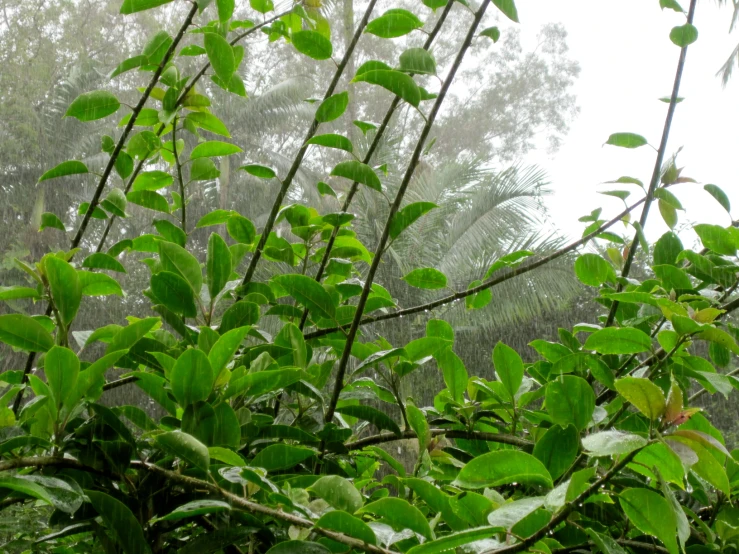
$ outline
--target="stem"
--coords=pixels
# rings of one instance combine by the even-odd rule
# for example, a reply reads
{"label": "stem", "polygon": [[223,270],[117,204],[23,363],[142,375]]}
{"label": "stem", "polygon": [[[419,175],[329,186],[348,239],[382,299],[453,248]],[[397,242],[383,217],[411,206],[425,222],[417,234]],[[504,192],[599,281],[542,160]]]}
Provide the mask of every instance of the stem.
{"label": "stem", "polygon": [[[645,201],[645,205],[639,220],[642,230],[645,228],[654,194],[660,182],[661,170],[667,146],[671,126],[677,104],[677,100],[688,47],[684,46],[681,50],[676,72],[669,106],[650,184]],[[628,277],[636,252],[639,246],[639,234],[635,233],[621,274],[623,278]],[[614,321],[619,302],[613,301],[605,325],[607,327],[611,326]],[[692,24],[697,0],[691,0],[687,20],[687,24]],[[616,291],[621,292],[623,287],[620,283]]]}
{"label": "stem", "polygon": [[175,116],[172,129],[172,136],[173,150],[179,185],[181,200],[181,227],[183,232],[187,235],[186,197],[185,192],[185,185],[182,173],[182,167],[179,160],[177,149],[176,128],[178,121]]}
{"label": "stem", "polygon": [[[365,165],[370,163],[375,152],[379,146],[386,130],[401,100],[400,96],[395,96],[362,161]],[[316,281],[320,282],[326,267],[330,259],[331,252],[340,228],[336,227],[333,230],[328,242],[322,259],[315,277]],[[423,49],[428,51],[445,21],[455,0],[450,0],[445,7],[440,16],[434,28],[428,37],[423,47]],[[350,205],[355,195],[359,188],[359,183],[355,181],[352,184],[341,208],[342,213],[347,213]],[[299,329],[302,331],[307,320],[309,310],[305,309],[300,322]]]}
{"label": "stem", "polygon": [[[276,197],[267,221],[264,227],[258,244],[251,259],[241,285],[247,285],[251,280],[255,271],[270,233],[274,225],[284,198],[293,180],[299,169],[308,147],[307,142],[315,135],[320,123],[314,118],[303,142],[286,176]],[[362,34],[377,1],[371,0],[344,55],[324,96],[324,101],[332,96]]]}
{"label": "stem", "polygon": [[[533,447],[533,443],[524,439],[511,435],[476,431],[458,430],[440,429],[430,429],[431,436],[438,436],[443,435],[448,438],[479,440],[515,446],[530,451]],[[390,433],[383,433],[366,437],[350,443],[346,443],[345,446],[349,451],[356,450],[369,446],[407,439],[417,439],[416,433],[409,429],[403,432],[400,436]]]}
{"label": "stem", "polygon": [[391,223],[399,209],[405,193],[409,185],[436,117],[454,78],[471,43],[478,26],[491,0],[484,0],[476,13],[473,22],[441,88],[418,140],[404,177],[387,218],[383,232],[367,276],[347,338],[343,353],[340,361],[333,392],[325,417],[325,422],[331,422],[342,389],[344,385],[344,378],[351,353],[352,346],[357,334],[362,316],[371,288],[376,273],[382,259],[382,253],[389,238]]}

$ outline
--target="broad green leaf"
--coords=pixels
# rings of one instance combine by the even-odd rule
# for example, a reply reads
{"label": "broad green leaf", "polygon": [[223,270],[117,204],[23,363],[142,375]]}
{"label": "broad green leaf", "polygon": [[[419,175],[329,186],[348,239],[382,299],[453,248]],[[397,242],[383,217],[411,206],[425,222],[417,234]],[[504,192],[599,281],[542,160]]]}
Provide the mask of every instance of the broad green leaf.
{"label": "broad green leaf", "polygon": [[559,478],[573,463],[577,455],[579,448],[579,434],[575,425],[568,425],[566,428],[559,425],[552,425],[536,443],[532,454],[545,465],[550,474],[553,479]]}
{"label": "broad green leaf", "polygon": [[46,180],[70,175],[85,174],[89,172],[88,168],[83,162],[73,160],[69,161],[66,161],[45,172],[39,179],[38,183]]}
{"label": "broad green leaf", "polygon": [[395,421],[385,413],[369,406],[359,405],[348,405],[335,409],[338,413],[352,417],[368,421],[374,425],[380,430],[386,429],[399,436],[401,435],[400,429]]}
{"label": "broad green leaf", "polygon": [[603,554],[626,554],[626,551],[609,535],[599,533],[591,529],[585,529],[588,535],[598,549]]}
{"label": "broad green leaf", "polygon": [[173,272],[167,271],[161,271],[151,276],[151,291],[159,302],[176,314],[186,317],[194,318],[197,314],[197,309],[194,294],[189,284],[179,275]]}
{"label": "broad green leaf", "polygon": [[260,314],[258,305],[252,302],[246,301],[240,301],[235,303],[224,312],[219,329],[219,332],[222,334],[232,329],[247,325],[251,325],[257,322]]}
{"label": "broad green leaf", "polygon": [[325,60],[330,58],[333,52],[332,42],[320,33],[312,30],[300,30],[302,31],[293,32],[291,37],[293,45],[301,53],[315,60]]}
{"label": "broad green leaf", "polygon": [[698,29],[692,24],[687,23],[681,26],[677,26],[672,29],[669,36],[671,41],[678,46],[685,47],[695,42],[698,38]]}
{"label": "broad green leaf", "polygon": [[276,177],[276,172],[272,169],[268,167],[262,165],[254,164],[250,164],[239,167],[241,168],[238,168],[245,171],[249,174],[262,179],[272,179]]}
{"label": "broad green leaf", "polygon": [[235,7],[235,0],[216,0],[217,12],[218,12],[219,20],[223,22],[228,21],[233,15]]}
{"label": "broad green leaf", "polygon": [[235,213],[233,213],[227,221],[226,226],[229,236],[238,242],[244,244],[252,244],[256,237],[257,230],[253,223],[247,218]]}
{"label": "broad green leaf", "polygon": [[206,50],[208,58],[217,76],[225,82],[229,82],[236,68],[236,65],[233,48],[223,37],[216,33],[204,33],[204,46]]}
{"label": "broad green leaf", "polygon": [[121,74],[126,72],[140,67],[147,64],[149,60],[148,56],[142,55],[138,55],[127,59],[122,62],[109,74],[108,78],[112,79]]}
{"label": "broad green leaf", "polygon": [[316,456],[316,452],[312,449],[279,443],[268,446],[257,454],[251,462],[251,465],[265,469],[269,472],[282,470],[291,468],[298,464]]}
{"label": "broad green leaf", "polygon": [[66,229],[63,223],[59,218],[59,217],[52,213],[47,212],[42,214],[41,219],[41,224],[38,231],[42,231],[47,228],[54,228],[66,232]]}
{"label": "broad green leaf", "polygon": [[456,548],[475,542],[493,538],[504,529],[500,527],[479,527],[477,528],[469,529],[450,534],[438,539],[415,546],[408,550],[408,554],[440,554],[450,552],[457,552]]}
{"label": "broad green leaf", "polygon": [[175,521],[187,518],[215,513],[230,512],[231,508],[230,504],[219,500],[205,499],[192,501],[180,506],[165,516],[151,521]]}
{"label": "broad green leaf", "polygon": [[228,246],[221,236],[216,233],[212,233],[209,239],[206,263],[206,274],[210,296],[214,299],[223,289],[228,281],[232,271],[232,260],[231,253]]}
{"label": "broad green leaf", "polygon": [[238,449],[241,444],[241,432],[240,421],[233,408],[227,402],[221,402],[215,406],[214,411],[216,424],[213,439],[213,443],[217,446],[223,446]]}
{"label": "broad green leaf", "polygon": [[423,289],[442,289],[447,287],[447,277],[441,272],[433,268],[419,268],[414,270],[402,277],[402,280],[406,281],[411,286]]}
{"label": "broad green leaf", "polygon": [[171,185],[174,180],[172,176],[165,172],[161,171],[140,172],[134,181],[132,188],[133,191],[154,191]]}
{"label": "broad green leaf", "polygon": [[199,295],[202,287],[202,271],[199,263],[195,257],[183,248],[173,243],[164,241],[158,242],[158,249],[162,268],[166,271],[170,271],[179,275],[191,286],[196,297]]}
{"label": "broad green leaf", "polygon": [[592,350],[602,354],[634,354],[649,351],[651,347],[651,338],[645,333],[635,328],[627,327],[619,328],[609,327],[597,331],[589,336],[584,345],[585,350]]}
{"label": "broad green leaf", "polygon": [[206,400],[210,394],[215,380],[215,376],[208,358],[203,351],[195,349],[187,349],[178,359],[170,374],[172,393],[180,405],[184,407],[201,400]]}
{"label": "broad green leaf", "polygon": [[156,192],[147,190],[130,191],[126,196],[128,202],[134,204],[156,211],[169,214],[170,212],[170,207],[165,197]]}
{"label": "broad green leaf", "polygon": [[655,537],[661,541],[671,554],[679,554],[676,538],[676,522],[675,517],[667,501],[660,494],[644,488],[631,488],[623,491],[619,496],[619,502],[626,515],[633,525],[644,533]]}
{"label": "broad green leaf", "polygon": [[68,348],[56,346],[47,351],[44,363],[44,372],[55,403],[58,410],[64,407],[69,411],[73,406],[68,403],[72,399],[80,371],[80,364],[79,360],[73,351]]}
{"label": "broad green leaf", "polygon": [[334,301],[332,298],[321,285],[311,278],[304,275],[294,274],[280,275],[273,278],[273,282],[275,282],[287,292],[292,297],[311,311],[315,315],[329,319],[333,319],[335,314],[336,308]]}
{"label": "broad green leaf", "polygon": [[599,255],[587,253],[578,257],[575,263],[575,272],[579,280],[583,283],[590,286],[598,287],[606,282],[610,282],[614,283],[616,280],[616,275],[612,266]]}
{"label": "broad green leaf", "polygon": [[675,265],[678,257],[683,250],[683,245],[679,238],[675,233],[669,231],[661,236],[659,240],[655,243],[653,253],[653,261],[654,265]]}
{"label": "broad green leaf", "polygon": [[730,201],[727,195],[721,188],[716,185],[712,184],[708,184],[703,187],[707,192],[713,196],[716,201],[730,214],[731,208]]}
{"label": "broad green leaf", "polygon": [[549,383],[546,388],[545,396],[547,409],[554,423],[565,427],[572,424],[580,431],[586,428],[591,421],[595,407],[595,395],[591,386],[585,379],[576,376],[564,375]]}
{"label": "broad green leaf", "polygon": [[101,269],[123,273],[127,273],[124,267],[115,257],[105,253],[100,252],[98,253],[94,253],[89,256],[83,261],[82,266],[83,268],[94,269]]}
{"label": "broad green leaf", "polygon": [[227,128],[220,119],[211,114],[203,112],[192,112],[187,115],[185,121],[193,124],[197,127],[199,127],[213,133],[230,138],[230,134]]}
{"label": "broad green leaf", "polygon": [[105,274],[79,270],[77,274],[82,291],[83,296],[99,296],[114,295],[123,296],[123,291],[119,283],[113,278]]}
{"label": "broad green leaf", "polygon": [[144,319],[131,323],[117,332],[110,341],[106,350],[106,354],[121,350],[126,350],[131,348],[157,325],[160,324],[160,318],[153,317]]}
{"label": "broad green leaf", "polygon": [[411,48],[404,51],[399,58],[399,70],[416,74],[423,74],[436,75],[436,63],[434,57],[426,50],[422,48]]}
{"label": "broad green leaf", "polygon": [[407,34],[414,30],[423,27],[423,23],[412,13],[406,10],[398,9],[390,9],[381,16],[369,22],[364,31],[382,38],[396,38]]}
{"label": "broad green leaf", "polygon": [[694,225],[693,228],[699,236],[704,246],[709,249],[719,254],[731,256],[735,255],[737,248],[737,244],[732,233],[725,228],[718,225],[704,224]]}
{"label": "broad green leaf", "polygon": [[654,421],[664,414],[666,407],[666,401],[662,390],[648,379],[644,378],[630,377],[626,377],[621,379],[616,380],[615,385],[616,389],[626,400],[632,404],[642,413],[650,419]]}
{"label": "broad green leaf", "polygon": [[204,157],[227,156],[243,152],[241,148],[233,144],[219,141],[208,141],[197,145],[192,151],[190,155],[190,159],[195,159]]}
{"label": "broad green leaf", "polygon": [[323,134],[315,136],[306,142],[306,144],[312,144],[346,151],[351,153],[353,150],[353,145],[349,139],[341,135],[328,133],[330,134]]}
{"label": "broad green leaf", "polygon": [[207,447],[191,435],[180,431],[174,431],[165,433],[156,436],[155,442],[163,449],[207,472],[210,465],[210,455]]}
{"label": "broad green leaf", "polygon": [[368,544],[376,544],[376,536],[370,527],[361,520],[343,511],[336,510],[325,513],[314,525],[319,528],[328,529],[339,532],[362,541]]}
{"label": "broad green leaf", "polygon": [[82,295],[82,287],[77,272],[69,263],[55,256],[47,256],[45,260],[44,264],[49,286],[54,303],[65,326],[70,324],[74,319],[80,306]]}
{"label": "broad green leaf", "polygon": [[113,188],[101,203],[101,207],[107,211],[119,217],[125,218],[127,216],[125,212],[127,205],[126,197],[123,191],[118,188]]}
{"label": "broad green leaf", "polygon": [[685,469],[680,458],[668,445],[663,442],[659,442],[651,444],[642,450],[634,457],[633,463],[629,466],[633,468],[640,464],[649,469],[650,473],[656,467],[664,479],[677,485],[684,489]]}
{"label": "broad green leaf", "polygon": [[210,158],[197,158],[191,163],[190,174],[190,180],[195,181],[212,180],[218,178],[220,175],[220,171],[215,164]]}
{"label": "broad green leaf", "polygon": [[409,104],[417,108],[421,100],[421,93],[418,86],[412,77],[400,71],[392,70],[370,70],[356,76],[352,82],[365,82],[383,87],[398,96]]}
{"label": "broad green leaf", "polygon": [[484,36],[492,39],[494,43],[497,43],[501,35],[500,30],[497,26],[487,28],[480,32],[480,36]]}
{"label": "broad green leaf", "polygon": [[734,338],[729,334],[721,329],[714,327],[708,327],[695,336],[699,339],[708,341],[726,348],[735,354],[739,355],[739,346]]}
{"label": "broad green leaf", "polygon": [[491,525],[505,527],[508,531],[519,522],[540,508],[544,505],[544,497],[529,497],[509,502],[504,504],[488,515],[488,521]]}
{"label": "broad green leaf", "polygon": [[174,0],[124,0],[120,10],[121,14],[127,15],[157,7],[171,2]]}
{"label": "broad green leaf", "polygon": [[513,349],[499,341],[494,348],[492,357],[497,377],[501,380],[512,400],[520,387],[523,380],[524,372],[523,362],[519,354]]}
{"label": "broad green leaf", "polygon": [[515,22],[519,22],[518,15],[514,0],[493,0],[493,2],[503,14],[511,20]]}
{"label": "broad green leaf", "polygon": [[209,361],[214,375],[218,376],[223,368],[229,363],[238,349],[250,329],[247,325],[228,331],[221,336],[212,347],[208,355]]}
{"label": "broad green leaf", "polygon": [[678,220],[678,216],[676,208],[670,204],[662,200],[658,200],[658,208],[661,215],[664,221],[670,229],[674,229],[676,227]]}
{"label": "broad green leaf", "polygon": [[120,107],[120,103],[116,97],[111,93],[106,91],[92,91],[78,96],[71,104],[66,112],[64,117],[74,117],[83,122],[95,120],[103,118],[116,112]]}
{"label": "broad green leaf", "polygon": [[389,235],[391,239],[395,239],[407,228],[425,214],[439,206],[430,202],[415,202],[406,206],[398,211],[393,218],[390,226]]}
{"label": "broad green leaf", "polygon": [[406,406],[406,414],[411,427],[418,437],[419,450],[422,451],[426,450],[430,443],[432,438],[429,425],[423,412],[414,405],[409,402]]}
{"label": "broad green leaf", "polygon": [[273,0],[249,0],[249,3],[252,8],[260,13],[264,14],[270,11],[274,10]]}
{"label": "broad green leaf", "polygon": [[378,191],[382,191],[382,186],[379,178],[373,169],[367,165],[357,161],[346,161],[340,163],[333,168],[331,175],[345,178],[349,180],[358,182]]}
{"label": "broad green leaf", "polygon": [[606,144],[627,148],[636,148],[647,144],[647,140],[643,137],[637,134],[631,133],[615,133],[610,135],[609,139],[606,142]]}
{"label": "broad green leaf", "polygon": [[54,339],[40,322],[30,317],[22,314],[7,314],[5,315],[0,315],[0,341],[16,348],[33,352],[47,352],[54,344]]}
{"label": "broad green leaf", "polygon": [[13,286],[9,287],[0,287],[0,301],[14,300],[28,298],[38,299],[40,296],[38,290],[33,288],[18,286]]}
{"label": "broad green leaf", "polygon": [[464,398],[464,393],[466,389],[469,377],[463,361],[452,351],[451,346],[435,354],[435,358],[442,372],[445,383],[453,399],[458,403],[462,403]]}
{"label": "broad green leaf", "polygon": [[613,430],[595,433],[583,438],[582,443],[584,449],[589,456],[619,456],[643,447],[648,443],[647,439],[639,435]]}
{"label": "broad green leaf", "polygon": [[197,228],[227,223],[229,219],[234,213],[233,211],[229,210],[225,210],[217,209],[219,210],[214,210],[205,215],[197,222],[196,227]]}
{"label": "broad green leaf", "polygon": [[298,369],[282,369],[278,370],[272,370],[252,372],[243,377],[230,381],[229,386],[223,394],[224,400],[238,394],[243,394],[253,396],[259,396],[271,392],[276,392],[299,381],[303,377],[303,373]]}
{"label": "broad green leaf", "polygon": [[363,506],[364,502],[361,494],[351,482],[341,476],[335,475],[328,475],[320,478],[312,485],[307,489],[312,493],[326,501],[330,505],[337,510],[343,510],[351,514],[353,514]]}
{"label": "broad green leaf", "polygon": [[479,455],[465,465],[460,471],[454,485],[464,488],[476,489],[488,487],[496,487],[507,484],[518,483],[543,486],[549,488],[553,486],[552,478],[545,466],[540,460],[533,456],[524,452],[512,450],[501,450]]}
{"label": "broad green leaf", "polygon": [[383,498],[365,506],[356,513],[361,514],[370,513],[382,518],[395,528],[402,529],[409,529],[429,539],[433,536],[431,529],[427,520],[420,510],[403,499],[399,498]]}
{"label": "broad green leaf", "polygon": [[[266,554],[331,554],[332,551],[322,544],[314,542],[299,540],[288,540],[276,544],[267,551]],[[250,0],[252,2],[263,1],[265,0]]]}
{"label": "broad green leaf", "polygon": [[[472,310],[481,309],[487,306],[492,300],[493,297],[491,288],[484,288],[483,290],[465,297],[465,306],[467,310]],[[468,290],[474,289],[484,283],[480,280],[476,280],[469,283]]]}
{"label": "broad green leaf", "polygon": [[349,99],[349,93],[346,91],[332,95],[323,101],[317,110],[315,116],[315,120],[320,123],[326,123],[334,120],[341,116],[345,111],[348,105]]}
{"label": "broad green leaf", "polygon": [[115,543],[120,546],[124,554],[151,554],[151,550],[145,537],[142,528],[135,516],[127,506],[118,500],[102,492],[85,489],[85,493],[96,512],[100,515],[103,521],[115,538]]}

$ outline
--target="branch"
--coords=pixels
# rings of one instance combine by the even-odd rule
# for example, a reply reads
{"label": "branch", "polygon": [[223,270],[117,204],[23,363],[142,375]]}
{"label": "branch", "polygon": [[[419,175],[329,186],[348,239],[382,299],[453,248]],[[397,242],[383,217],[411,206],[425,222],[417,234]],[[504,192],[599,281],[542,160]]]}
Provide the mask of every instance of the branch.
{"label": "branch", "polygon": [[[401,97],[396,95],[392,102],[365,155],[362,163],[369,164],[376,150],[379,146],[386,130],[397,108],[401,101]],[[328,242],[317,272],[315,278],[318,283],[321,280],[326,267],[330,259],[332,249],[339,231],[339,227],[334,227]],[[428,37],[423,47],[423,49],[428,51],[444,23],[448,15],[455,0],[449,0],[441,14],[434,28]],[[352,184],[341,208],[342,213],[347,213],[353,199],[359,188],[359,183],[355,181]],[[309,310],[305,308],[298,328],[302,331],[307,320]],[[415,75],[410,72],[410,76]]]}
{"label": "branch", "polygon": [[[645,198],[642,198],[594,231],[578,240],[536,261],[524,264],[484,283],[475,287],[424,304],[390,313],[374,316],[367,316],[361,320],[360,325],[391,319],[423,312],[467,297],[480,292],[518,276],[529,272],[553,261],[578,248],[620,221],[633,210],[644,202]],[[304,335],[306,340],[326,335],[341,330],[346,330],[346,326],[318,330]]]}
{"label": "branch", "polygon": [[[511,445],[530,450],[534,446],[530,441],[511,435],[474,431],[439,429],[430,429],[431,436],[438,436],[443,435],[448,438],[461,438],[473,440],[481,440],[485,441]],[[401,436],[390,433],[383,433],[366,437],[346,444],[345,445],[348,450],[358,450],[367,446],[407,439],[417,439],[416,433],[410,430],[405,430]]]}
{"label": "branch", "polygon": [[[644,207],[639,220],[642,231],[646,224],[651,204],[654,198],[654,194],[660,182],[662,164],[665,154],[672,122],[676,108],[680,85],[686,57],[688,46],[684,46],[681,50],[674,81],[672,93],[654,168]],[[621,275],[624,278],[628,277],[636,252],[639,246],[639,232],[634,235]],[[619,302],[613,301],[604,327],[610,327],[614,321]],[[692,24],[696,6],[696,0],[691,0],[687,20],[687,24]],[[622,291],[623,287],[619,282],[617,292]]]}
{"label": "branch", "polygon": [[117,480],[123,479],[120,475],[103,471],[84,464],[75,459],[70,458],[52,457],[48,456],[46,457],[23,457],[0,461],[0,472],[9,470],[33,467],[37,468],[56,467],[66,469],[74,469]]}
{"label": "branch", "polygon": [[121,387],[130,383],[136,382],[139,378],[135,375],[131,375],[114,381],[108,382],[103,385],[103,391],[106,391]]}
{"label": "branch", "polygon": [[[661,554],[669,554],[669,552],[666,548],[646,542],[623,539],[619,539],[615,541],[621,545],[640,550]],[[577,550],[584,549],[590,550],[594,543],[591,541],[577,545],[570,546],[552,550],[552,554],[568,554]]]}
{"label": "branch", "polygon": [[[283,201],[308,149],[308,141],[315,135],[320,123],[314,118],[303,142],[285,178],[282,182],[281,187],[274,202],[268,218],[262,231],[261,236],[242,281],[242,285],[248,284],[251,280],[255,271],[270,233],[274,225]],[[369,4],[342,59],[324,96],[324,101],[330,97],[336,88],[341,77],[368,22],[370,16],[378,0],[370,0]]]}

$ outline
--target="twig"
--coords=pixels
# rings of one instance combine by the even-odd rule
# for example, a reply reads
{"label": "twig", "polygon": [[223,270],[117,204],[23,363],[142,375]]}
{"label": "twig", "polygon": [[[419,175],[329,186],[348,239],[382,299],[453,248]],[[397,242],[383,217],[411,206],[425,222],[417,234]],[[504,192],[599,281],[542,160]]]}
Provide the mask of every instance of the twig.
{"label": "twig", "polygon": [[[460,438],[474,440],[479,440],[511,445],[530,450],[534,446],[531,442],[513,435],[473,431],[438,429],[430,429],[431,436],[438,436],[443,435],[447,438]],[[416,433],[411,430],[405,430],[401,436],[390,433],[383,433],[366,437],[346,444],[345,445],[348,450],[357,450],[369,446],[400,440],[417,439]]]}

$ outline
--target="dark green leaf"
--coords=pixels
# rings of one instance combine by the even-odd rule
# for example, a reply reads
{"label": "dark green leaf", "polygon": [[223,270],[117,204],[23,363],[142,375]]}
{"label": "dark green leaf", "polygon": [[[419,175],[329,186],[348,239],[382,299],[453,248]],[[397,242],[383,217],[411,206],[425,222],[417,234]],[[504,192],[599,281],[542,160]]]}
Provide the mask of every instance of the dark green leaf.
{"label": "dark green leaf", "polygon": [[667,501],[660,494],[644,488],[631,488],[623,491],[619,496],[619,502],[626,515],[632,524],[644,533],[658,538],[667,548],[671,554],[679,554],[676,538],[676,521],[673,513]]}
{"label": "dark green leaf", "polygon": [[559,478],[573,463],[577,455],[579,448],[579,434],[575,425],[568,425],[566,428],[559,425],[554,425],[548,429],[544,435],[537,441],[533,451],[533,455],[544,464],[553,479]]}
{"label": "dark green leaf", "polygon": [[546,407],[554,423],[565,427],[572,424],[580,431],[586,428],[591,421],[595,407],[595,396],[592,388],[585,379],[576,376],[566,375],[558,377],[547,385],[545,397]]}
{"label": "dark green leaf", "polygon": [[195,349],[187,349],[178,359],[170,373],[172,392],[180,405],[184,407],[201,400],[206,400],[210,394],[216,379],[208,358],[203,351]]}
{"label": "dark green leaf", "polygon": [[273,444],[258,453],[252,461],[251,465],[266,469],[268,472],[291,468],[300,463],[315,456],[317,451],[307,448],[282,444]]}
{"label": "dark green leaf", "polygon": [[361,493],[357,489],[349,480],[337,475],[327,475],[320,478],[312,485],[307,489],[312,493],[326,501],[330,505],[337,510],[343,510],[349,513],[354,513],[362,507],[364,503]]}
{"label": "dark green leaf", "polygon": [[210,295],[213,299],[222,291],[229,279],[232,269],[232,260],[231,253],[228,246],[221,236],[216,233],[212,233],[208,242],[208,248],[206,264],[206,272],[209,291]]}
{"label": "dark green leaf", "polygon": [[333,319],[335,314],[336,307],[333,299],[319,283],[307,276],[296,274],[274,276],[273,280],[290,295],[316,315],[322,317],[329,319]]}
{"label": "dark green leaf", "polygon": [[128,507],[118,500],[102,492],[90,490],[85,490],[85,494],[108,528],[116,538],[116,544],[120,545],[125,554],[151,554],[151,550],[147,542],[140,524]]}
{"label": "dark green leaf", "polygon": [[161,303],[173,312],[184,317],[195,317],[197,313],[193,291],[189,284],[178,274],[168,271],[161,271],[151,276],[151,288],[154,295]]}
{"label": "dark green leaf", "polygon": [[155,441],[162,448],[203,470],[208,471],[210,464],[210,457],[208,448],[199,441],[190,435],[180,431],[174,431],[157,435]]}
{"label": "dark green leaf", "polygon": [[348,405],[336,409],[337,412],[348,416],[368,421],[374,425],[380,430],[386,429],[399,436],[401,435],[400,429],[393,419],[385,413],[369,406],[357,405]]}
{"label": "dark green leaf", "polygon": [[356,513],[358,514],[371,513],[384,519],[392,526],[399,529],[409,529],[429,539],[433,536],[431,529],[427,520],[420,510],[403,499],[399,498],[383,498],[365,506]]}
{"label": "dark green leaf", "polygon": [[507,450],[491,452],[478,456],[464,466],[460,471],[455,482],[456,486],[475,489],[487,487],[495,487],[516,482],[531,485],[539,485],[550,488],[552,487],[552,479],[544,464],[532,455],[519,451]]}
{"label": "dark green leaf", "polygon": [[82,295],[82,286],[78,277],[77,272],[69,263],[55,256],[50,256],[46,258],[45,265],[46,274],[54,303],[65,325],[69,325],[74,319],[80,306]]}
{"label": "dark green leaf", "polygon": [[729,199],[725,192],[721,188],[716,185],[712,184],[706,184],[703,188],[717,200],[726,211],[730,213],[731,208]]}
{"label": "dark green leaf", "polygon": [[204,45],[210,62],[217,76],[225,82],[229,82],[236,68],[234,53],[233,49],[229,43],[217,33],[204,33]]}
{"label": "dark green leaf", "polygon": [[439,206],[430,202],[414,202],[399,210],[394,216],[390,226],[390,238],[395,239],[407,228],[425,214]]}
{"label": "dark green leaf", "polygon": [[499,341],[494,348],[493,353],[493,361],[497,377],[500,379],[512,399],[514,398],[520,387],[523,380],[524,372],[524,368],[522,360],[519,354],[513,349]]}
{"label": "dark green leaf", "polygon": [[114,257],[105,253],[94,253],[89,256],[83,261],[82,266],[83,268],[96,269],[101,269],[119,272],[126,273],[124,266]]}

